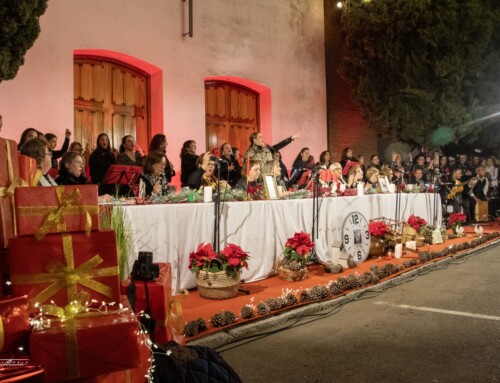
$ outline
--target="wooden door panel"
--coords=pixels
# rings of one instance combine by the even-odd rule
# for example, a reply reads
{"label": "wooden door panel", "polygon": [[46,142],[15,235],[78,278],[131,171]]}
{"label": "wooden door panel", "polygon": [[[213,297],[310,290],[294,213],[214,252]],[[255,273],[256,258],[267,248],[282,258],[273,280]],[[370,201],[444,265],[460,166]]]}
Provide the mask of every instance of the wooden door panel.
{"label": "wooden door panel", "polygon": [[101,132],[107,133],[113,147],[118,148],[124,135],[130,134],[136,137],[136,141],[143,149],[147,150],[150,138],[149,121],[149,85],[148,78],[140,73],[114,63],[88,59],[75,59],[74,66],[74,108],[75,112],[74,123],[74,139],[79,141],[84,146],[88,143],[93,150],[97,137]]}
{"label": "wooden door panel", "polygon": [[122,105],[124,101],[123,95],[124,79],[124,72],[121,70],[117,68],[113,68],[112,73],[113,84],[112,85],[112,102],[113,104]]}
{"label": "wooden door panel", "polygon": [[93,86],[93,90],[92,99],[97,102],[103,102],[105,97],[106,87],[107,89],[106,78],[106,73],[105,69],[103,65],[97,65],[93,65],[92,76]]}
{"label": "wooden door panel", "polygon": [[260,131],[258,120],[258,95],[245,88],[239,87],[235,84],[231,84],[222,82],[207,82],[205,88],[206,112],[206,125],[207,147],[211,149],[217,144],[218,148],[223,142],[229,142],[233,147],[237,147],[242,153],[249,147],[249,135],[254,132]]}
{"label": "wooden door panel", "polygon": [[81,95],[81,76],[80,65],[75,63],[74,62],[73,69],[74,89],[74,99],[79,99]]}
{"label": "wooden door panel", "polygon": [[124,75],[124,83],[123,87],[124,91],[123,103],[127,106],[131,106],[135,105],[134,79],[136,77],[131,74],[132,73],[126,72]]}

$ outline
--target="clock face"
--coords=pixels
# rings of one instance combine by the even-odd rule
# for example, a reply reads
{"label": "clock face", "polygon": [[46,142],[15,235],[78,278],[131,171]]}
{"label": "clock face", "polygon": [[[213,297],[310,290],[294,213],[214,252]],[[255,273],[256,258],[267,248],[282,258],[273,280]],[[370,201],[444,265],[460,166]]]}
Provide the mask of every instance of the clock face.
{"label": "clock face", "polygon": [[358,212],[349,213],[344,220],[342,228],[342,240],[344,251],[351,255],[354,261],[361,263],[368,257],[370,249],[370,236],[368,226],[368,222],[362,214]]}

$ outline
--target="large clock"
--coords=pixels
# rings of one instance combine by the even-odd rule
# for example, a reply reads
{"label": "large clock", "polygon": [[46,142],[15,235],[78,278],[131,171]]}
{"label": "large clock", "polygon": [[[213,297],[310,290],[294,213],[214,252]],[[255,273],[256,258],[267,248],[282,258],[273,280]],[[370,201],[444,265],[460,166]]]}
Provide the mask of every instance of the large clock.
{"label": "large clock", "polygon": [[344,251],[350,255],[356,263],[362,263],[368,257],[370,249],[370,237],[368,223],[365,217],[360,212],[352,212],[345,217],[342,228],[342,242]]}

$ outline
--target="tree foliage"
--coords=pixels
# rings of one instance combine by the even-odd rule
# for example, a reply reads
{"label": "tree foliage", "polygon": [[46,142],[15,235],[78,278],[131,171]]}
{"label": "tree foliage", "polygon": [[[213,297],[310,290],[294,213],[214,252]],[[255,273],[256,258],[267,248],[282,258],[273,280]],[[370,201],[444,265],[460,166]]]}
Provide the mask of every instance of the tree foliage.
{"label": "tree foliage", "polygon": [[0,81],[12,79],[16,76],[20,66],[24,64],[24,56],[29,48],[31,48],[40,33],[39,17],[44,14],[47,7],[47,0],[0,0]]}
{"label": "tree foliage", "polygon": [[[354,95],[370,125],[384,136],[410,143],[429,146],[443,145],[445,139],[475,141],[483,127],[493,122],[492,118],[476,122],[480,118],[497,112],[500,100],[500,1],[491,0],[349,0],[342,11],[341,23],[344,40],[344,55],[340,71],[341,75],[353,84]],[[433,135],[434,130],[446,127]]]}

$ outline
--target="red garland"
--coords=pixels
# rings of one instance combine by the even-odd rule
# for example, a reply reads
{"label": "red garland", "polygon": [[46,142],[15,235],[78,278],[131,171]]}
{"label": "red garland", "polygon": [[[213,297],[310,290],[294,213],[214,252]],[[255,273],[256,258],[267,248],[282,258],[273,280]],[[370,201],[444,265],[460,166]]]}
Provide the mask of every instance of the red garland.
{"label": "red garland", "polygon": [[407,223],[413,228],[413,229],[418,230],[423,226],[425,226],[427,225],[427,221],[420,217],[416,216],[412,214],[408,219]]}
{"label": "red garland", "polygon": [[369,232],[371,236],[383,237],[388,231],[388,227],[384,222],[378,221],[370,221],[369,226]]}

